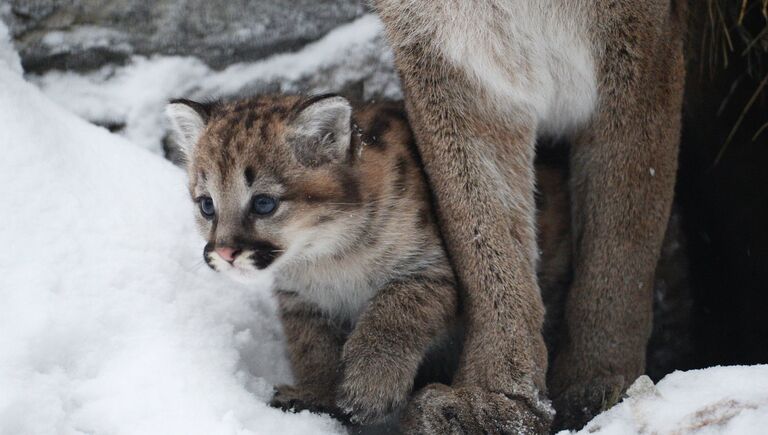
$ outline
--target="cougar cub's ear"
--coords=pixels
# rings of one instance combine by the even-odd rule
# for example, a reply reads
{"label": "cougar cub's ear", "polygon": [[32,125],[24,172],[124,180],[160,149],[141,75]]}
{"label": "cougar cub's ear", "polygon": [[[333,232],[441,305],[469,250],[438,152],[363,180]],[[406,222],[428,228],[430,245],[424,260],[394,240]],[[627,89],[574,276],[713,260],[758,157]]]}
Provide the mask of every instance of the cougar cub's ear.
{"label": "cougar cub's ear", "polygon": [[352,109],[349,103],[345,98],[334,95],[324,95],[309,99],[297,108],[297,113],[290,123],[288,130],[288,140],[294,152],[295,157],[303,166],[315,167],[329,163],[341,161],[346,158],[350,144],[351,136],[351,115]]}
{"label": "cougar cub's ear", "polygon": [[211,114],[212,104],[205,104],[183,99],[174,99],[166,107],[165,112],[171,124],[175,139],[185,157],[189,157],[201,135],[204,128]]}

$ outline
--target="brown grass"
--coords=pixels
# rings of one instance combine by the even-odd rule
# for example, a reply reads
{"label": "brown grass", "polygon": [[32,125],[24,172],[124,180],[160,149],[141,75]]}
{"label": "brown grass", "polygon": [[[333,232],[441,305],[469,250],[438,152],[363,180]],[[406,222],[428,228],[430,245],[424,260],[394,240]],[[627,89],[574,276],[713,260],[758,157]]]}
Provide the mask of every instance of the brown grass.
{"label": "brown grass", "polygon": [[[751,110],[761,110],[768,112],[765,108],[768,104],[768,0],[706,0],[708,27],[702,32],[700,73],[713,78],[719,73],[733,67],[737,58],[741,56],[743,62],[737,62],[741,71],[735,71],[733,83],[729,92],[720,106],[720,114],[724,111],[736,91],[744,86],[754,87],[750,98],[743,102],[739,101],[741,107],[739,116],[733,125],[716,159],[717,164],[738,131],[743,127],[745,118]],[[768,130],[768,115],[764,124],[756,126],[752,136],[752,141],[757,141],[760,136]]]}

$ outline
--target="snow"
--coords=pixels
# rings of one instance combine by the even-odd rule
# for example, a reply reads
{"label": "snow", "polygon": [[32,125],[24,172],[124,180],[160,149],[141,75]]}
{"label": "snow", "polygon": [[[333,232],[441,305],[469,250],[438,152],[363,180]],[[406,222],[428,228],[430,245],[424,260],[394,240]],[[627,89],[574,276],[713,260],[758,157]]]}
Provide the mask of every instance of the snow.
{"label": "snow", "polygon": [[[259,78],[278,81],[284,91],[297,87],[313,72],[331,66],[329,86],[372,73],[351,68],[363,51],[370,56],[382,29],[377,19],[368,15],[298,52],[216,72],[194,59],[174,57],[136,58],[125,67],[108,67],[92,74],[52,73],[30,79],[42,90],[24,81],[18,57],[0,21],[0,191],[3,201],[0,265],[0,434],[344,434],[344,427],[326,416],[284,413],[266,406],[274,384],[291,380],[274,301],[266,286],[242,287],[209,270],[201,260],[202,243],[193,227],[192,209],[182,171],[147,149],[158,151],[163,129],[162,107],[170,96],[220,96],[237,94]],[[647,377],[636,381],[623,402],[595,418],[581,433],[618,434],[758,434],[768,427],[768,365],[712,368],[671,374],[654,386]],[[124,137],[83,120],[126,122]],[[349,56],[352,63],[338,63],[338,57]]]}
{"label": "snow", "polygon": [[202,100],[215,99],[262,90],[278,89],[283,92],[335,92],[356,81],[365,81],[366,98],[377,95],[395,98],[400,96],[399,85],[392,65],[391,52],[385,48],[382,37],[383,25],[375,15],[369,14],[334,30],[321,39],[294,53],[279,54],[258,62],[234,64],[221,71],[212,70],[197,58],[176,56],[133,57],[131,62],[124,66],[109,65],[89,74],[55,71],[43,75],[29,77],[48,97],[84,118],[104,125],[125,124],[124,136],[140,146],[159,153],[162,148],[161,142],[168,130],[163,111],[166,102],[172,98],[184,97]]}
{"label": "snow", "polygon": [[46,33],[41,42],[50,48],[52,54],[60,54],[69,52],[75,48],[82,49],[88,48],[107,47],[111,45],[118,44],[124,51],[130,51],[130,45],[125,41],[115,42],[126,39],[120,32],[97,26],[83,25],[67,32],[53,31]]}
{"label": "snow", "polygon": [[55,105],[21,77],[5,35],[0,42],[0,183],[4,205],[0,237],[4,246],[0,258],[0,434],[256,434],[343,433],[343,428],[328,417],[309,414],[287,414],[266,405],[274,383],[290,381],[275,304],[266,288],[243,288],[210,271],[202,262],[202,242],[194,231],[192,210],[182,171],[159,157]]}
{"label": "snow", "polygon": [[[642,434],[734,434],[742,435],[763,434],[768,426],[768,365],[713,367],[705,369],[671,373],[654,386],[651,380],[645,376],[638,379],[628,390],[628,397],[619,404],[593,419],[579,434],[621,435]],[[560,432],[564,435],[569,432]]]}

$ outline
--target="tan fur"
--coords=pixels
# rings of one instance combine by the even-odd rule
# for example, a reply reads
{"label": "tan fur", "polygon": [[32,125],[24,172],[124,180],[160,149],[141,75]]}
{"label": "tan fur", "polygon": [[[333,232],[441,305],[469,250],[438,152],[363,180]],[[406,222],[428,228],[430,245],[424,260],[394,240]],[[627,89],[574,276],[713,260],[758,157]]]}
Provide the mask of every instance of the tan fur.
{"label": "tan fur", "polygon": [[549,427],[551,415],[540,401],[546,394],[547,356],[542,335],[543,309],[535,272],[537,253],[534,227],[534,144],[541,135],[559,136],[571,142],[570,175],[574,281],[567,297],[562,344],[551,369],[549,388],[558,409],[558,426],[577,427],[605,406],[642,372],[651,318],[651,282],[671,204],[676,167],[683,82],[682,39],[685,13],[683,1],[568,0],[379,0],[374,2],[385,24],[405,89],[407,108],[433,192],[444,238],[463,288],[468,318],[468,330],[459,373],[451,388],[434,386],[425,390],[412,402],[407,418],[410,433],[475,433],[540,432]]}
{"label": "tan fur", "polygon": [[[212,267],[232,274],[259,273],[235,262],[231,266],[217,258],[215,247],[237,247],[243,254],[258,255],[258,246],[274,246],[275,260],[259,270],[273,273],[296,386],[280,386],[271,404],[287,409],[325,410],[360,423],[376,422],[405,405],[424,355],[433,344],[444,340],[458,314],[456,284],[430,210],[429,196],[402,105],[382,104],[362,108],[354,112],[347,129],[323,131],[307,143],[302,137],[315,120],[307,117],[313,107],[335,97],[268,96],[202,108],[205,127],[191,150],[188,168],[193,199],[208,196],[218,205],[215,219],[200,218],[201,233],[210,241],[203,255]],[[243,205],[251,196],[270,191],[281,199],[277,211],[268,217],[253,217]],[[324,140],[350,145],[335,156]],[[336,133],[350,135],[342,142]]]}
{"label": "tan fur", "polygon": [[[244,266],[233,267],[215,259],[214,247],[224,245],[246,249],[248,243],[272,245],[279,254],[263,270],[273,272],[296,385],[279,385],[271,404],[284,409],[323,411],[361,423],[376,422],[405,406],[420,367],[422,380],[451,380],[450,357],[460,346],[463,315],[459,306],[455,279],[442,246],[412,135],[401,105],[393,103],[367,105],[356,110],[351,118],[350,148],[340,160],[317,163],[328,155],[296,147],[291,125],[311,99],[291,96],[266,96],[231,103],[203,106],[185,102],[203,113],[202,130],[189,151],[190,190],[194,199],[209,194],[217,205],[216,217],[211,221],[200,216],[200,232],[210,240],[203,254],[211,268],[239,274]],[[561,169],[540,167],[540,244],[547,249],[540,266],[543,281],[559,283],[568,267],[567,198]],[[280,192],[282,210],[263,218],[248,218],[237,196],[248,197],[266,191]],[[317,295],[351,283],[346,292],[356,292],[355,286],[372,286],[370,299],[364,298],[359,306],[344,306],[345,301]],[[290,256],[297,239],[306,244],[326,242],[329,250],[309,258]],[[340,220],[344,236],[352,238],[352,243],[332,243]],[[315,232],[314,239],[296,235],[310,230]],[[365,284],[352,278],[360,268]],[[434,368],[424,364],[431,359]]]}

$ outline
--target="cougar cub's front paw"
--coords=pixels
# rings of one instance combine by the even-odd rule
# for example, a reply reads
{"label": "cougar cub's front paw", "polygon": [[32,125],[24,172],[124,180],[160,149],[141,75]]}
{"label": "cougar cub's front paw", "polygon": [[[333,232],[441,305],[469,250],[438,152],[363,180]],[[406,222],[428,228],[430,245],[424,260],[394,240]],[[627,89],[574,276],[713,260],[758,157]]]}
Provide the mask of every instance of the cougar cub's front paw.
{"label": "cougar cub's front paw", "polygon": [[413,383],[413,374],[405,373],[397,368],[388,367],[384,364],[378,364],[375,358],[362,361],[346,362],[343,380],[339,387],[337,403],[338,407],[353,424],[367,425],[381,422],[389,415],[405,406]]}
{"label": "cougar cub's front paw", "polygon": [[270,406],[281,409],[284,411],[297,412],[304,410],[308,410],[315,413],[327,413],[333,415],[339,414],[333,403],[333,399],[295,386],[287,385],[280,385],[275,387],[276,391],[273,397],[269,403]]}
{"label": "cougar cub's front paw", "polygon": [[588,383],[573,385],[554,398],[554,404],[557,412],[553,426],[558,430],[563,429],[571,429],[576,430],[580,429],[596,415],[618,403],[622,396],[625,386],[624,376],[614,376],[594,380]]}
{"label": "cougar cub's front paw", "polygon": [[548,432],[553,413],[547,405],[538,403],[535,398],[531,403],[527,400],[481,389],[477,387],[465,387],[453,388],[438,384],[432,384],[419,391],[411,401],[401,422],[404,433],[429,435],[436,434],[539,434]]}

